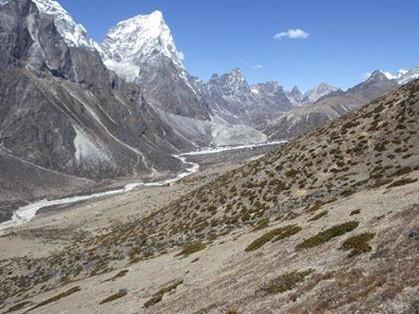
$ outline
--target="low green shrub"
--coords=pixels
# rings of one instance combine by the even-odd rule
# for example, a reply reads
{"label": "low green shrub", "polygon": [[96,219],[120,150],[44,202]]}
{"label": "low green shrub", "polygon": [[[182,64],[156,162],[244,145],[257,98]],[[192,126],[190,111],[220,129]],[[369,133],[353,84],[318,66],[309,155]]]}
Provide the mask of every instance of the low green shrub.
{"label": "low green shrub", "polygon": [[28,310],[27,312],[31,311],[38,308],[49,304],[57,301],[61,299],[71,295],[75,293],[80,291],[82,289],[78,286],[76,287],[74,287],[62,293],[48,299],[37,304],[33,307]]}
{"label": "low green shrub", "polygon": [[405,178],[395,181],[386,187],[389,188],[397,187],[401,186],[417,182],[419,180],[416,178]]}
{"label": "low green shrub", "polygon": [[127,291],[125,290],[120,290],[120,291],[106,298],[100,302],[100,305],[106,304],[107,303],[112,302],[123,297],[127,295]]}
{"label": "low green shrub", "polygon": [[314,271],[313,269],[308,269],[310,270],[299,272],[297,271],[286,273],[275,279],[271,281],[265,286],[260,289],[268,294],[276,294],[285,292],[294,289],[298,283],[303,281],[306,277]]}
{"label": "low green shrub", "polygon": [[353,211],[350,213],[350,216],[357,215],[361,213],[361,209],[357,209]]}
{"label": "low green shrub", "polygon": [[308,220],[310,222],[315,221],[320,219],[328,214],[328,211],[326,210],[324,211],[323,211],[320,213],[316,215],[312,218]]}
{"label": "low green shrub", "polygon": [[168,286],[163,288],[153,295],[149,300],[145,302],[144,307],[144,308],[148,308],[162,301],[164,295],[174,290],[180,285],[183,283],[183,280],[180,280],[173,283]]}
{"label": "low green shrub", "polygon": [[373,239],[375,235],[374,233],[362,233],[364,234],[357,235],[349,238],[342,243],[341,249],[345,251],[351,251],[349,255],[349,257],[355,256],[363,253],[370,252],[372,249],[369,244],[369,241]]}
{"label": "low green shrub", "polygon": [[206,245],[201,242],[197,242],[186,246],[177,254],[174,256],[179,256],[183,255],[183,257],[186,257],[192,254],[200,251],[206,248]]}
{"label": "low green shrub", "polygon": [[301,227],[293,225],[289,225],[287,226],[275,229],[272,230],[252,242],[245,250],[247,252],[255,251],[261,247],[265,244],[270,241],[274,242],[285,238],[295,234],[301,231]]}
{"label": "low green shrub", "polygon": [[326,230],[321,232],[314,236],[305,240],[301,243],[296,246],[296,251],[300,251],[304,249],[315,247],[329,241],[334,238],[342,235],[346,233],[350,232],[358,227],[359,222],[355,221],[352,221],[334,226]]}
{"label": "low green shrub", "polygon": [[128,270],[123,270],[119,272],[114,276],[110,278],[105,280],[104,282],[112,281],[117,279],[120,278],[124,277],[128,272]]}

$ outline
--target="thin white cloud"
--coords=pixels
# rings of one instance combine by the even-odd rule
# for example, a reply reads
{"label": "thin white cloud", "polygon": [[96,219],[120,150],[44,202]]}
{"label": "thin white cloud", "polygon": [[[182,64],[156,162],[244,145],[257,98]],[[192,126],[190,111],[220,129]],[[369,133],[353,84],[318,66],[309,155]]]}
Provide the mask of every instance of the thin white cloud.
{"label": "thin white cloud", "polygon": [[252,69],[257,70],[259,70],[263,68],[263,65],[261,64],[255,64],[257,65],[253,65],[252,68]]}
{"label": "thin white cloud", "polygon": [[299,29],[290,29],[287,31],[280,32],[275,34],[274,37],[275,40],[281,40],[282,38],[299,39],[304,39],[308,38],[310,34],[307,32],[303,30],[298,28]]}

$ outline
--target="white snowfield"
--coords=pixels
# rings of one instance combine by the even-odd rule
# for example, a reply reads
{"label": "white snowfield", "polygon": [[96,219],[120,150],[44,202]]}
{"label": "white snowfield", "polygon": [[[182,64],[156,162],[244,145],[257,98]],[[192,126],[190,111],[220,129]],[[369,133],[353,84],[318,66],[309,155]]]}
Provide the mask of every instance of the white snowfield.
{"label": "white snowfield", "polygon": [[11,220],[5,222],[0,224],[0,230],[3,230],[23,225],[31,221],[40,209],[60,205],[65,205],[83,201],[125,193],[129,192],[140,187],[155,187],[164,186],[178,181],[192,174],[196,173],[199,169],[199,164],[192,162],[186,160],[187,156],[192,156],[217,153],[232,150],[275,145],[279,145],[285,143],[284,141],[279,141],[277,142],[270,142],[228,147],[219,147],[209,148],[198,151],[186,153],[178,155],[174,155],[174,157],[180,160],[186,167],[185,171],[177,175],[176,177],[164,180],[146,183],[142,182],[136,183],[131,183],[122,188],[88,195],[76,196],[53,200],[44,200],[38,201],[20,208],[15,212]]}

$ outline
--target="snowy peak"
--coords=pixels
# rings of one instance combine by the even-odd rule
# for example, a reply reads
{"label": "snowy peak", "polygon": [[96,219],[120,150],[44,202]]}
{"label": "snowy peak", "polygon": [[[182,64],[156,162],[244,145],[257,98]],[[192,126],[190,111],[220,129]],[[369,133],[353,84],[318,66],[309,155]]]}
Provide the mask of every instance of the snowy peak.
{"label": "snowy peak", "polygon": [[77,24],[69,14],[57,1],[49,0],[32,0],[36,5],[40,12],[50,15],[54,16],[54,21],[58,31],[68,45],[74,47],[83,47],[93,48],[94,46],[93,42],[87,37],[87,31],[81,24]]}
{"label": "snowy peak", "polygon": [[388,71],[384,72],[384,73],[388,79],[395,80],[401,85],[402,85],[406,84],[415,79],[419,78],[419,66],[416,66],[416,67],[410,70],[401,69],[395,74],[392,73]]}
{"label": "snowy peak", "polygon": [[183,69],[182,61],[183,57],[182,53],[178,52],[175,45],[172,34],[160,11],[155,11],[148,15],[140,15],[120,22],[108,32],[105,40],[101,46],[107,57],[117,63],[128,63],[132,65],[139,66],[156,56],[162,55],[172,60],[175,65]]}
{"label": "snowy peak", "polygon": [[311,103],[315,102],[321,98],[339,90],[340,89],[336,87],[325,83],[321,83],[320,85],[310,90],[304,94],[304,102]]}
{"label": "snowy peak", "polygon": [[406,71],[402,74],[400,76],[398,79],[399,84],[404,85],[402,84],[406,84],[414,80],[419,78],[419,66],[416,66],[416,67],[408,71]]}
{"label": "snowy peak", "polygon": [[380,71],[381,70],[377,70],[373,72],[369,75],[369,76],[365,82],[366,83],[372,83],[384,81],[389,80],[389,79],[384,72]]}
{"label": "snowy peak", "polygon": [[[67,44],[71,47],[86,47],[92,50],[95,49],[95,44],[92,40],[88,38],[86,29],[81,24],[77,24],[67,11],[56,1],[52,0],[31,0],[37,7],[40,12],[49,15],[53,16],[55,25],[59,33]],[[0,0],[0,5],[4,5],[8,3],[13,0]]]}

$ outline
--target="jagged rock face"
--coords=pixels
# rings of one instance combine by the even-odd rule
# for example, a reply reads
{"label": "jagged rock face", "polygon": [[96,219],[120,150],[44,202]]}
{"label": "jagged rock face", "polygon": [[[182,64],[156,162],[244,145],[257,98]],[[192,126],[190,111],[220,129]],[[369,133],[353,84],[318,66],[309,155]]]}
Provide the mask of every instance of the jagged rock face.
{"label": "jagged rock face", "polygon": [[2,74],[0,78],[0,140],[2,147],[15,157],[48,169],[59,171],[68,174],[97,178],[131,175],[147,175],[159,170],[165,171],[177,169],[179,163],[169,155],[179,149],[189,149],[193,146],[187,141],[176,136],[171,128],[167,126],[147,103],[136,85],[125,83],[104,66],[98,53],[84,46],[69,46],[57,29],[55,17],[39,12],[38,6],[28,0],[14,0],[0,7],[0,70]]}
{"label": "jagged rock face", "polygon": [[294,107],[287,97],[283,87],[274,81],[270,81],[272,82],[263,83],[252,86],[252,92],[257,94],[258,98],[265,103],[263,107],[268,113],[274,113],[287,111],[293,109]]}
{"label": "jagged rock face", "polygon": [[241,123],[256,126],[271,118],[280,112],[290,110],[292,106],[283,89],[277,82],[271,82],[250,86],[242,73],[239,69],[236,69],[223,75],[213,75],[211,79],[203,86],[203,97],[210,106],[213,112],[227,121],[231,123]]}
{"label": "jagged rock face", "polygon": [[302,107],[292,111],[283,114],[267,125],[265,132],[270,139],[288,139],[298,136],[318,127],[329,121],[333,120],[364,104],[382,96],[387,93],[395,89],[398,85],[397,81],[388,79],[384,74],[379,71],[374,71],[367,80],[349,89],[345,92],[337,90],[321,98],[312,105]]}
{"label": "jagged rock face", "polygon": [[33,1],[41,12],[53,16],[55,25],[58,31],[66,43],[68,45],[72,47],[87,47],[94,50],[94,42],[87,37],[87,31],[81,24],[77,24],[69,14],[66,10],[63,9],[59,3],[53,0],[33,0]]}
{"label": "jagged rock face", "polygon": [[303,100],[304,95],[302,93],[297,86],[294,86],[290,91],[286,92],[286,95],[289,100],[293,105],[297,105],[301,103]]}
{"label": "jagged rock face", "polygon": [[199,90],[194,80],[187,72],[182,63],[183,54],[177,51],[171,32],[159,10],[147,15],[141,15],[119,23],[109,31],[105,40],[100,46],[99,50],[107,67],[126,80],[135,82],[142,86],[148,101],[154,106],[169,113],[205,120],[209,120],[210,112],[208,107],[199,96]]}
{"label": "jagged rock face", "polygon": [[234,123],[240,122],[240,118],[245,112],[245,108],[250,101],[251,103],[251,94],[250,87],[241,72],[237,69],[229,73],[225,74],[221,76],[215,75],[212,76],[208,83],[203,86],[203,91],[204,97],[210,105],[213,111],[218,113],[222,117],[228,121]]}
{"label": "jagged rock face", "polygon": [[326,96],[332,93],[340,90],[340,89],[334,86],[332,86],[326,83],[323,83],[318,86],[306,92],[302,100],[303,103],[313,103]]}

